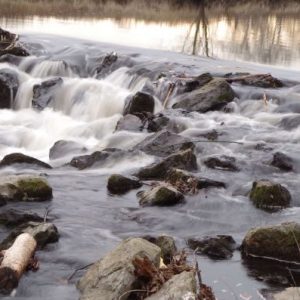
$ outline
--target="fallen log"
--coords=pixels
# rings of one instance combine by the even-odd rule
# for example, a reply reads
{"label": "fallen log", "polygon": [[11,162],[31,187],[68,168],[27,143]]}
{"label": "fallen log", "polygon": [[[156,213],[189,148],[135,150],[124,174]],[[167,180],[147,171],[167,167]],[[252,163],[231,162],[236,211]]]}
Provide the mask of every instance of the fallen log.
{"label": "fallen log", "polygon": [[0,293],[5,294],[9,294],[18,286],[19,280],[30,264],[36,248],[37,244],[35,239],[31,235],[27,233],[23,233],[17,237],[15,241],[11,247],[1,253],[3,257],[0,266]]}

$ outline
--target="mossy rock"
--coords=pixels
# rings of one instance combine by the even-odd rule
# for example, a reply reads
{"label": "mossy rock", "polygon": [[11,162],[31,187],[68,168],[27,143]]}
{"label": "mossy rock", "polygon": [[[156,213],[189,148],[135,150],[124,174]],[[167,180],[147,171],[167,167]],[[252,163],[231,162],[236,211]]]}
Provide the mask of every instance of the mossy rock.
{"label": "mossy rock", "polygon": [[123,194],[133,189],[141,188],[142,184],[140,181],[129,178],[126,177],[118,174],[114,174],[110,176],[108,180],[107,187],[108,191],[113,194]]}
{"label": "mossy rock", "polygon": [[291,200],[291,196],[288,190],[280,184],[272,182],[268,180],[261,180],[253,183],[252,189],[250,193],[250,198],[256,207],[268,210],[276,210],[284,208],[289,206]]}
{"label": "mossy rock", "polygon": [[286,261],[293,261],[300,262],[300,253],[299,249],[300,239],[300,224],[295,222],[290,222],[274,226],[270,226],[255,228],[249,231],[246,235],[243,241],[241,248],[242,251],[245,256],[254,256],[278,259]]}
{"label": "mossy rock", "polygon": [[23,201],[46,201],[51,199],[53,195],[52,192],[52,188],[51,188],[46,180],[41,178],[35,178],[27,177],[29,178],[25,178],[19,179],[16,183],[16,185],[23,194],[24,194]]}

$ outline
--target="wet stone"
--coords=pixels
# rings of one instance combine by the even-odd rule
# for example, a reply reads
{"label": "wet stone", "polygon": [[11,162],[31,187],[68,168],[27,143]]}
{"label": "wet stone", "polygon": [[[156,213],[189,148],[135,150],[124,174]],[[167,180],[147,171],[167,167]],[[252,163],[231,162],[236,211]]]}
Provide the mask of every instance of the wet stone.
{"label": "wet stone", "polygon": [[235,165],[236,159],[233,157],[226,156],[222,156],[220,157],[212,157],[205,160],[204,163],[208,168],[215,169],[219,169],[221,170],[234,172],[239,171],[239,168]]}
{"label": "wet stone", "polygon": [[276,152],[273,156],[273,161],[272,159],[271,165],[277,168],[278,168],[283,171],[292,171],[293,169],[293,160],[285,154],[280,152]]}
{"label": "wet stone", "polygon": [[138,180],[133,179],[125,177],[125,176],[117,174],[114,174],[109,177],[108,181],[107,186],[108,191],[112,194],[123,194],[128,192],[133,189],[137,189],[141,187],[142,183]]}
{"label": "wet stone", "polygon": [[0,213],[0,224],[9,227],[17,226],[24,223],[31,222],[43,222],[43,218],[36,214],[37,213],[33,213],[25,212],[11,209]]}

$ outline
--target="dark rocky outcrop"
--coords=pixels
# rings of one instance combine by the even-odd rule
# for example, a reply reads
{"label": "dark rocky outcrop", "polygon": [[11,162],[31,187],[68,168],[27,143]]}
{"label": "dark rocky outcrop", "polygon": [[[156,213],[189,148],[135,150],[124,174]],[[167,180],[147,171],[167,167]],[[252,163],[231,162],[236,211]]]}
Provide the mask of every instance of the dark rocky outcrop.
{"label": "dark rocky outcrop", "polygon": [[57,229],[55,225],[51,223],[28,222],[28,223],[23,224],[18,227],[11,232],[1,243],[0,246],[0,250],[3,250],[9,248],[13,243],[17,236],[23,233],[28,233],[32,235],[35,239],[37,241],[37,245],[39,249],[43,248],[48,244],[57,242],[59,239],[59,234]]}
{"label": "dark rocky outcrop", "polygon": [[288,190],[280,184],[272,182],[268,180],[260,180],[253,183],[252,189],[250,193],[250,198],[256,207],[268,210],[276,210],[290,206],[289,205],[291,200],[291,196]]}
{"label": "dark rocky outcrop", "polygon": [[17,226],[28,222],[43,222],[43,218],[36,214],[37,213],[32,213],[14,210],[11,209],[4,212],[0,213],[0,224],[9,227]]}
{"label": "dark rocky outcrop", "polygon": [[14,103],[14,100],[16,96],[19,84],[18,73],[10,69],[1,69],[0,72],[0,109],[5,109],[12,108]]}
{"label": "dark rocky outcrop", "polygon": [[147,130],[150,132],[157,132],[162,130],[166,128],[170,121],[169,117],[161,113],[159,113],[155,115],[148,119]]}
{"label": "dark rocky outcrop", "polygon": [[191,149],[189,149],[174,154],[164,158],[161,162],[155,163],[147,167],[140,169],[136,175],[138,178],[146,180],[165,179],[168,172],[173,168],[178,168],[183,170],[192,171],[197,170],[197,160],[195,155]]}
{"label": "dark rocky outcrop", "polygon": [[208,168],[214,169],[218,169],[226,171],[230,171],[234,172],[239,171],[239,169],[236,165],[235,163],[236,159],[233,157],[226,156],[222,156],[220,157],[211,157],[205,160],[204,163]]}
{"label": "dark rocky outcrop", "polygon": [[293,160],[285,154],[280,152],[276,152],[273,156],[273,161],[272,159],[271,165],[284,171],[292,171],[293,169]]}
{"label": "dark rocky outcrop", "polygon": [[26,155],[21,153],[11,153],[13,154],[6,155],[2,160],[0,163],[0,168],[3,167],[10,166],[16,164],[20,164],[32,165],[43,168],[49,169],[53,168],[50,165],[37,159]]}
{"label": "dark rocky outcrop", "polygon": [[164,185],[160,185],[155,187],[148,191],[145,191],[138,193],[139,200],[139,204],[142,206],[171,206],[175,205],[184,201],[184,197],[183,194],[178,191],[174,188],[170,186]]}
{"label": "dark rocky outcrop", "polygon": [[48,80],[47,80],[33,86],[33,92],[32,107],[33,107],[39,110],[42,110],[50,105],[53,100],[55,96],[55,93],[59,87],[61,87],[63,83],[63,79],[61,78],[53,78]]}
{"label": "dark rocky outcrop", "polygon": [[200,88],[190,93],[184,94],[175,98],[173,108],[178,109],[180,108],[189,111],[197,111],[201,113],[205,113],[209,111],[220,110],[229,102],[233,101],[235,94],[231,87],[225,80],[219,79],[214,79],[207,84]]}
{"label": "dark rocky outcrop", "polygon": [[64,140],[60,140],[60,141],[55,142],[53,146],[50,149],[49,153],[49,157],[51,160],[56,159],[58,159],[68,155],[75,154],[82,154],[87,151],[87,148],[86,148],[81,144],[77,142],[73,141]]}
{"label": "dark rocky outcrop", "polygon": [[172,169],[167,173],[166,180],[167,182],[171,184],[179,190],[180,192],[185,193],[195,193],[199,190],[207,188],[215,187],[216,188],[226,188],[226,184],[222,182],[213,180],[207,178],[201,177],[197,177],[190,173],[179,169]]}
{"label": "dark rocky outcrop", "polygon": [[122,242],[111,252],[90,267],[85,274],[79,281],[77,286],[81,293],[80,300],[114,300],[122,298],[124,300],[129,299],[130,295],[130,291],[134,290],[138,284],[138,279],[135,275],[133,261],[136,258],[142,258],[147,257],[154,266],[158,268],[160,263],[161,251],[159,247],[141,238],[132,238]]}
{"label": "dark rocky outcrop", "polygon": [[110,72],[114,70],[113,66],[118,60],[118,56],[116,52],[112,52],[107,54],[99,58],[99,62],[97,64],[95,71],[97,78],[102,78],[109,74]]}
{"label": "dark rocky outcrop", "polygon": [[213,259],[228,259],[232,257],[233,256],[233,252],[236,248],[236,244],[234,240],[231,236],[225,235],[219,235],[215,237],[205,237],[200,239],[194,238],[192,238],[188,239],[187,243],[190,248],[197,251],[195,252],[199,254],[206,255]]}
{"label": "dark rocky outcrop", "polygon": [[131,114],[127,114],[119,120],[116,126],[116,131],[123,131],[121,130],[128,131],[142,131],[143,127],[143,123],[141,119],[140,118],[136,116]]}
{"label": "dark rocky outcrop", "polygon": [[125,105],[124,108],[123,115],[141,113],[146,112],[153,113],[154,111],[155,102],[154,97],[149,94],[142,92],[138,92],[134,95],[129,96],[125,101]]}
{"label": "dark rocky outcrop", "polygon": [[249,256],[269,258],[279,259],[281,260],[293,262],[300,262],[299,248],[300,234],[300,224],[293,222],[288,223],[283,223],[279,225],[273,226],[260,227],[252,229],[247,233],[243,241],[241,248],[242,252],[246,257]]}
{"label": "dark rocky outcrop", "polygon": [[130,190],[140,188],[142,185],[143,184],[139,181],[134,179],[128,178],[124,176],[118,174],[114,174],[110,176],[108,180],[107,187],[108,191],[112,194],[123,194],[129,192]]}
{"label": "dark rocky outcrop", "polygon": [[160,156],[161,157],[165,157],[172,154],[182,150],[190,149],[194,149],[195,145],[187,138],[180,135],[169,132],[170,131],[163,130],[145,138],[144,140],[135,146],[135,148],[140,150],[150,155]]}

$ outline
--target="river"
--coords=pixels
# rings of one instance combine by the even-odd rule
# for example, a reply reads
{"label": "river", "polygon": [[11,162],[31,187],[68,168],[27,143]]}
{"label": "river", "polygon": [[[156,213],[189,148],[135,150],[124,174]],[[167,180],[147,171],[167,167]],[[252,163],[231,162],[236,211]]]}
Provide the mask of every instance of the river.
{"label": "river", "polygon": [[[74,270],[97,260],[114,247],[125,237],[147,235],[168,234],[175,237],[178,247],[186,247],[185,241],[187,237],[220,234],[231,234],[239,244],[251,227],[294,220],[300,222],[299,176],[300,166],[300,126],[290,128],[282,125],[285,118],[299,116],[300,84],[300,17],[295,15],[279,16],[271,13],[268,17],[258,18],[265,25],[257,24],[256,19],[244,16],[239,20],[233,20],[222,14],[216,17],[207,17],[209,53],[199,41],[196,55],[192,55],[194,39],[188,34],[193,23],[185,21],[168,22],[134,19],[63,17],[56,16],[46,17],[37,14],[33,16],[0,16],[0,27],[19,33],[21,39],[29,48],[33,55],[23,59],[17,66],[2,62],[0,69],[7,68],[18,72],[20,83],[13,110],[0,110],[0,158],[9,153],[21,152],[50,163],[54,168],[46,173],[54,192],[54,197],[51,203],[49,216],[57,226],[61,235],[59,243],[48,246],[44,251],[38,252],[41,269],[22,278],[15,299],[78,299],[78,293],[75,284],[80,272],[69,285],[65,280]],[[187,198],[186,204],[170,208],[139,207],[135,190],[119,198],[109,195],[106,189],[107,178],[112,173],[132,174],[139,168],[155,161],[152,156],[139,153],[129,159],[124,157],[87,171],[79,171],[65,165],[73,155],[55,160],[49,160],[49,150],[56,141],[64,139],[78,142],[86,147],[90,152],[113,147],[129,149],[148,136],[147,132],[114,131],[123,109],[125,98],[130,94],[140,90],[150,81],[144,70],[162,70],[166,68],[193,76],[208,71],[216,77],[231,72],[269,73],[285,81],[294,81],[285,88],[267,90],[260,88],[232,86],[239,97],[232,113],[216,112],[171,115],[184,137],[196,138],[208,131],[215,130],[228,140],[237,141],[244,144],[233,144],[205,143],[197,145],[197,155],[200,175],[226,182],[228,189],[212,189]],[[202,256],[197,257],[204,281],[212,287],[219,300],[244,299],[262,299],[261,290],[278,288],[284,280],[291,281],[288,271],[281,265],[246,264],[237,250],[232,259],[224,261],[214,261]],[[261,178],[268,178],[288,186],[293,198],[291,207],[276,213],[261,211],[255,208],[246,195],[253,181]],[[31,103],[33,86],[47,78],[56,76],[63,77],[63,83],[55,95],[52,107],[41,111],[33,110]],[[134,60],[134,67],[126,63],[121,64],[116,70],[99,80],[93,74],[93,68],[98,56],[115,51],[120,57]],[[202,161],[209,156],[225,154],[236,157],[241,172],[229,173],[206,168]],[[288,153],[295,161],[295,173],[282,173],[269,166],[270,155],[276,151]],[[39,212],[42,216],[48,204],[35,204],[13,203],[4,208],[14,207]],[[31,173],[40,174],[39,170],[10,168],[1,169],[0,174]],[[258,151],[256,144],[265,144],[266,148],[271,147],[273,151]],[[0,227],[0,240],[7,234],[7,230]],[[264,93],[268,94],[269,100],[267,105],[262,101]],[[295,268],[294,275],[299,285],[299,269]],[[157,99],[155,110],[160,112],[162,105]],[[199,37],[205,35],[201,28]],[[262,27],[265,31],[262,38]]]}

